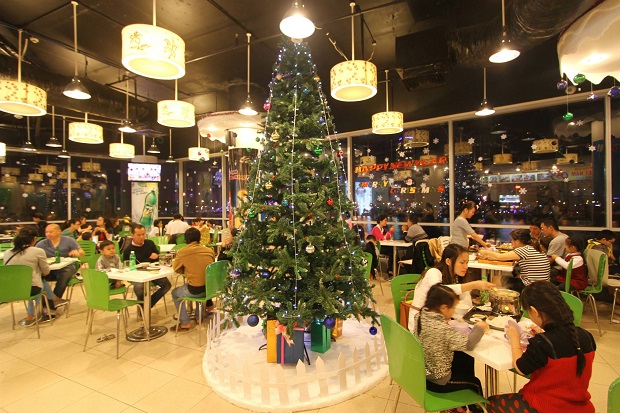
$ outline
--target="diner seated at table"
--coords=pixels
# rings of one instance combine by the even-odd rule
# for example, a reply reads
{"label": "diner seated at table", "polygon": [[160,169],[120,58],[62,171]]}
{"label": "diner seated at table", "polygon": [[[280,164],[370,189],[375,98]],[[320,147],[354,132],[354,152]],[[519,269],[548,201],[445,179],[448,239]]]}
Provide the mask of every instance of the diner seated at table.
{"label": "diner seated at table", "polygon": [[[75,239],[61,235],[61,230],[59,224],[49,224],[46,228],[46,238],[37,243],[36,247],[43,249],[48,258],[55,257],[57,249],[62,257],[67,257],[78,258],[85,255],[84,251],[80,248]],[[56,297],[62,298],[70,280],[76,272],[76,265],[68,265],[60,269],[51,271],[46,278],[47,281],[57,281],[53,291]],[[52,308],[66,304],[66,302],[57,302],[56,299],[49,303]]]}
{"label": "diner seated at table", "polygon": [[[120,257],[116,254],[115,245],[111,240],[105,240],[100,243],[99,248],[101,252],[101,256],[97,260],[96,265],[96,269],[100,271],[108,273],[114,269],[122,270],[122,263]],[[110,288],[119,288],[123,286],[122,281],[110,278]]]}
{"label": "diner seated at table", "polygon": [[190,226],[183,220],[183,216],[178,213],[173,215],[173,219],[166,224],[165,229],[166,233],[169,237],[172,244],[173,236],[179,234],[183,234]]}
{"label": "diner seated at table", "polygon": [[[459,300],[457,294],[447,286],[436,284],[429,289],[422,310],[416,315],[413,328],[413,332],[419,339],[423,347],[426,371],[426,386],[428,390],[440,393],[445,393],[467,389],[472,390],[482,395],[482,386],[480,381],[475,375],[473,357],[463,352],[473,350],[490,326],[482,321],[477,322],[469,334],[464,334],[448,324],[455,312]],[[483,409],[477,405],[468,405],[469,411],[473,413],[484,413]]]}
{"label": "diner seated at table", "polygon": [[[201,235],[200,244],[205,246],[211,243],[211,238],[210,227],[206,225],[204,219],[201,217],[196,217],[193,221],[193,227],[199,230]],[[186,238],[186,243],[189,244],[189,243]]]}
{"label": "diner seated at table", "polygon": [[510,236],[513,250],[505,253],[501,253],[483,249],[479,250],[479,258],[500,261],[513,261],[518,263],[518,274],[508,275],[502,275],[497,283],[504,287],[518,292],[522,291],[525,286],[537,281],[550,281],[550,264],[545,255],[532,247],[531,242],[531,236],[529,230],[521,229],[511,231]]}
{"label": "diner seated at table", "polygon": [[221,249],[220,247],[217,261],[224,260],[232,261],[232,257],[229,254],[233,244],[233,240],[234,236],[238,233],[236,228],[224,228],[221,232]]}
{"label": "diner seated at table", "polygon": [[32,220],[34,221],[37,226],[38,236],[40,237],[44,237],[45,235],[45,229],[48,225],[42,212],[34,212],[32,216]]}
{"label": "diner seated at table", "polygon": [[112,226],[108,219],[102,216],[99,216],[96,221],[95,227],[92,231],[92,236],[97,236],[99,241],[107,239],[111,239],[113,233]]}
{"label": "diner seated at table", "polygon": [[501,394],[489,397],[487,408],[488,413],[520,413],[525,412],[564,413],[572,412],[591,413],[595,411],[588,388],[591,377],[596,348],[596,344],[592,335],[583,328],[575,326],[573,313],[557,288],[548,282],[536,282],[524,287],[520,298],[522,307],[528,312],[530,318],[536,325],[532,332],[534,336],[529,338],[527,348],[523,349],[519,332],[512,326],[508,326],[506,334],[510,342],[513,364],[514,368],[523,375],[530,375],[530,379],[518,393]]}
{"label": "diner seated at table", "polygon": [[159,219],[156,219],[153,223],[153,227],[149,230],[148,236],[149,238],[159,236],[163,236],[165,232],[164,229],[163,220]]}
{"label": "diner seated at table", "polygon": [[74,218],[67,220],[63,225],[61,235],[64,236],[70,237],[74,239],[77,239],[79,235],[78,231],[80,227],[80,222],[79,218]]}
{"label": "diner seated at table", "polygon": [[[215,262],[215,256],[212,248],[201,245],[201,232],[196,228],[193,227],[186,230],[184,234],[187,245],[179,250],[176,257],[173,261],[172,266],[176,273],[184,274],[186,282],[182,286],[175,288],[172,292],[172,296],[175,307],[178,311],[181,305],[180,316],[179,330],[189,330],[191,325],[185,302],[181,301],[180,298],[185,296],[196,297],[204,297],[206,292],[205,288],[205,277],[206,269],[211,263]],[[205,313],[211,312],[214,307],[212,300],[208,300],[205,304]],[[176,326],[172,326],[171,330],[175,331]],[[196,321],[198,321],[198,314],[195,314]]]}
{"label": "diner seated at table", "polygon": [[[3,259],[4,265],[25,265],[32,268],[32,284],[30,292],[31,296],[39,293],[45,291],[46,296],[50,302],[51,309],[53,300],[56,308],[66,303],[67,301],[55,296],[47,282],[42,279],[43,276],[47,276],[50,270],[45,251],[34,246],[38,235],[37,228],[23,227],[14,238],[14,247],[4,252]],[[27,316],[25,320],[20,321],[20,325],[31,326],[35,324],[35,313],[36,309],[31,300],[29,300],[27,306]],[[37,307],[42,297],[37,297],[36,301]],[[41,316],[49,319],[50,314]]]}
{"label": "diner seated at table", "polygon": [[553,261],[562,267],[562,272],[550,281],[555,285],[557,285],[563,292],[565,289],[565,285],[567,274],[567,269],[570,261],[573,260],[570,283],[571,289],[582,290],[586,288],[589,285],[587,268],[582,252],[584,248],[584,241],[578,236],[573,235],[567,237],[565,241],[565,249],[567,254],[564,258],[557,255],[552,255]]}
{"label": "diner seated at table", "polygon": [[[146,239],[146,230],[143,224],[137,224],[132,227],[132,237],[130,242],[124,247],[123,254],[123,260],[129,260],[132,250],[135,254],[137,263],[152,262],[158,261],[159,255],[157,247],[153,241]],[[171,284],[167,277],[152,280],[151,283],[160,287],[151,295],[151,309],[171,288]],[[144,283],[140,282],[132,282],[135,293],[139,300],[143,300],[144,296]]]}
{"label": "diner seated at table", "polygon": [[464,247],[458,244],[449,244],[443,251],[441,261],[434,267],[427,269],[422,275],[415,288],[412,304],[409,314],[409,320],[408,325],[409,329],[413,331],[414,327],[414,318],[426,301],[428,292],[435,284],[444,284],[455,292],[459,297],[459,299],[465,306],[470,307],[473,305],[471,300],[470,291],[475,289],[482,290],[488,290],[494,288],[496,284],[486,281],[481,280],[462,283],[467,273],[469,258],[468,250]]}

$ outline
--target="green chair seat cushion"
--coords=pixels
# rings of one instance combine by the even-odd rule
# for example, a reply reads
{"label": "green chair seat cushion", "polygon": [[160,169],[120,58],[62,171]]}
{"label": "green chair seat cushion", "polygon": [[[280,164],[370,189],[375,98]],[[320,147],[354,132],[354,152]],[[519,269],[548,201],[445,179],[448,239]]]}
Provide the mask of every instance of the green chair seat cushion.
{"label": "green chair seat cushion", "polygon": [[139,300],[114,299],[111,299],[107,311],[117,311],[134,305],[143,303],[143,301]]}
{"label": "green chair seat cushion", "polygon": [[110,296],[111,295],[123,294],[127,292],[127,287],[125,286],[118,288],[111,288],[109,292]]}
{"label": "green chair seat cushion", "polygon": [[436,411],[445,410],[462,406],[480,403],[486,403],[487,401],[485,398],[470,390],[462,390],[445,393],[439,393],[428,390],[426,392],[425,404],[424,408],[428,411]]}

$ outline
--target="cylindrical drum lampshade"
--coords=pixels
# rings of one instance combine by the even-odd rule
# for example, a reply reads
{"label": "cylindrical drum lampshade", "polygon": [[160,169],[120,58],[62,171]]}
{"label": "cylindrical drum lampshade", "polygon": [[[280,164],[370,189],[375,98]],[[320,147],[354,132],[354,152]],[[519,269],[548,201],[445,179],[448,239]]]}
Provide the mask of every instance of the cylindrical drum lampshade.
{"label": "cylindrical drum lampshade", "polygon": [[159,124],[169,127],[182,128],[191,127],[195,125],[195,108],[193,104],[187,102],[175,100],[164,100],[157,103],[158,112],[158,116],[157,120]]}
{"label": "cylindrical drum lampshade", "polygon": [[513,161],[511,153],[500,153],[502,154],[497,154],[493,155],[493,164],[499,165],[506,164],[512,164]]}
{"label": "cylindrical drum lampshade", "polygon": [[[468,142],[464,142],[460,141],[462,142],[456,142],[454,145],[454,151],[456,156],[459,156],[472,154],[472,144],[471,146]],[[447,145],[444,145],[444,151],[447,156],[449,153],[449,144],[445,144]]]}
{"label": "cylindrical drum lampshade", "polygon": [[185,74],[185,44],[182,38],[173,32],[157,26],[142,24],[133,24],[124,27],[121,33],[122,37],[122,62],[125,67],[132,72],[148,78],[167,80],[182,78]]}
{"label": "cylindrical drum lampshade", "polygon": [[95,124],[83,122],[73,122],[69,124],[69,140],[80,143],[91,144],[99,144],[104,142],[103,135],[103,128],[100,126]]}
{"label": "cylindrical drum lampshade", "polygon": [[371,62],[360,60],[350,60],[338,64],[331,68],[330,73],[331,95],[334,99],[350,102],[366,100],[373,97],[377,92],[377,70],[375,65]]}
{"label": "cylindrical drum lampshade", "polygon": [[46,114],[47,99],[47,95],[46,91],[38,87],[28,83],[9,80],[0,80],[0,110],[12,114],[26,116],[41,116]]}
{"label": "cylindrical drum lampshade", "polygon": [[5,163],[6,161],[6,145],[4,142],[0,142],[0,163]]}
{"label": "cylindrical drum lampshade", "polygon": [[403,148],[408,149],[419,147],[424,147],[429,145],[429,131],[421,129],[416,129],[403,132]]}
{"label": "cylindrical drum lampshade", "polygon": [[109,156],[114,158],[127,159],[133,158],[135,155],[135,146],[130,144],[120,143],[111,143],[109,146]]}
{"label": "cylindrical drum lampshade", "polygon": [[387,111],[378,113],[372,115],[372,132],[376,134],[392,134],[401,132],[403,129],[403,113],[394,111]]}
{"label": "cylindrical drum lampshade", "polygon": [[558,151],[558,140],[551,138],[544,138],[546,139],[535,140],[532,146],[533,150],[531,151],[536,154],[552,153]]}
{"label": "cylindrical drum lampshade", "polygon": [[208,148],[200,147],[190,147],[188,150],[188,154],[189,160],[202,162],[210,159],[210,152]]}

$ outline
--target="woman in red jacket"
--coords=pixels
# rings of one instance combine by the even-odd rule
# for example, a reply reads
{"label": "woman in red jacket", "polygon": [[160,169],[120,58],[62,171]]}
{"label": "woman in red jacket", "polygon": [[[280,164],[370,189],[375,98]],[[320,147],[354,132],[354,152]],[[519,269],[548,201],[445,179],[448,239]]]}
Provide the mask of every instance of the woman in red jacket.
{"label": "woman in red jacket", "polygon": [[521,305],[529,314],[532,321],[543,329],[537,329],[536,334],[531,338],[525,352],[522,348],[518,331],[512,326],[507,327],[507,332],[510,342],[514,368],[524,375],[530,375],[530,380],[519,393],[506,394],[489,397],[488,413],[566,413],[570,412],[591,413],[595,412],[588,389],[596,347],[593,337],[590,333],[574,324],[573,313],[556,287],[549,282],[539,281],[526,286],[521,295]]}

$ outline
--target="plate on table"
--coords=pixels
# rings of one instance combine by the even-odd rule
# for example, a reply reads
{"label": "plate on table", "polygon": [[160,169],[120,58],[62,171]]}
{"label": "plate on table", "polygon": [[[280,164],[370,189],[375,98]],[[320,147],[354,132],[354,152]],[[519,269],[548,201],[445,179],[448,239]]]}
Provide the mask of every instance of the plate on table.
{"label": "plate on table", "polygon": [[490,328],[501,331],[504,331],[504,328],[509,318],[518,322],[521,316],[497,315],[492,313],[488,307],[474,307],[466,313],[463,317],[464,321],[470,324],[474,324],[479,321],[484,321],[489,324]]}

